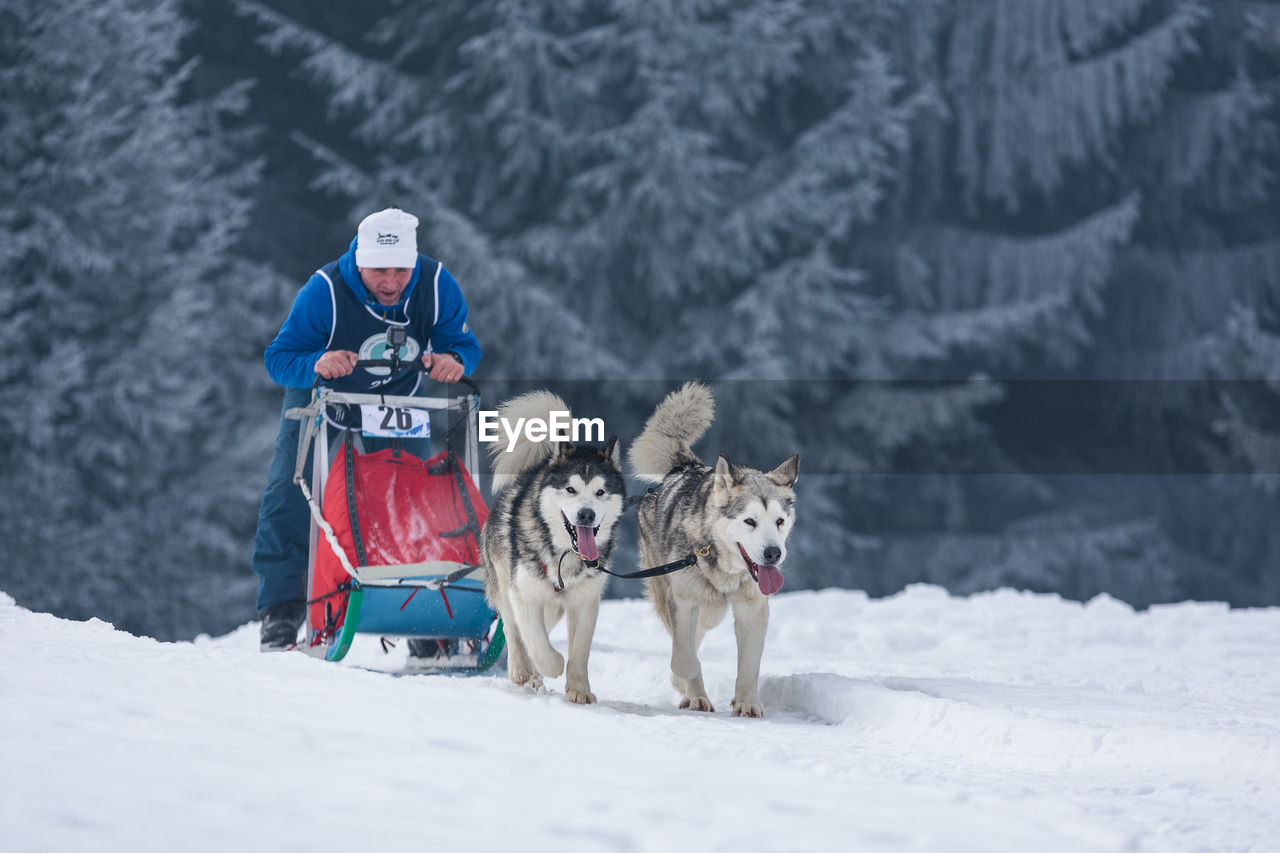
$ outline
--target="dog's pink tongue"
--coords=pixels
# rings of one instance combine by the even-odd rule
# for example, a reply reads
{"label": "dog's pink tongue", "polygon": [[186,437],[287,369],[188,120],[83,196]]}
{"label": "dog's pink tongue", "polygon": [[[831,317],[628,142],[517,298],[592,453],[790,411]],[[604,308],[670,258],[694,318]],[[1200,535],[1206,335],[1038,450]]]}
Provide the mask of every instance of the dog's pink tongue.
{"label": "dog's pink tongue", "polygon": [[784,585],[783,573],[774,565],[758,565],[758,584],[761,591],[766,596],[771,595],[779,591]]}
{"label": "dog's pink tongue", "polygon": [[590,526],[575,526],[576,532],[578,551],[579,556],[588,561],[598,559],[599,554],[594,535],[594,529]]}

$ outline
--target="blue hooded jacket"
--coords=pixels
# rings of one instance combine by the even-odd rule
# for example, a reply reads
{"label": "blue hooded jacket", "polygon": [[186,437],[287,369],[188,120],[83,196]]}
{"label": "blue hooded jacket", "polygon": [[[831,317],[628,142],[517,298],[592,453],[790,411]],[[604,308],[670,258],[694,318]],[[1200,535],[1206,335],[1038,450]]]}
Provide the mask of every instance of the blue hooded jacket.
{"label": "blue hooded jacket", "polygon": [[[385,331],[391,326],[406,326],[410,336],[400,355],[406,360],[417,360],[423,352],[455,352],[461,360],[466,374],[470,375],[478,365],[483,351],[468,324],[468,306],[454,277],[438,262],[420,253],[401,300],[393,306],[382,306],[365,288],[355,263],[356,242],[354,238],[347,253],[314,273],[299,292],[284,323],[263,354],[268,373],[277,384],[298,388],[310,388],[316,379],[315,364],[327,350],[352,350],[363,358],[385,358]],[[360,370],[328,384],[345,391],[374,391],[408,395],[416,388],[420,374],[412,373],[391,382],[384,369]]]}

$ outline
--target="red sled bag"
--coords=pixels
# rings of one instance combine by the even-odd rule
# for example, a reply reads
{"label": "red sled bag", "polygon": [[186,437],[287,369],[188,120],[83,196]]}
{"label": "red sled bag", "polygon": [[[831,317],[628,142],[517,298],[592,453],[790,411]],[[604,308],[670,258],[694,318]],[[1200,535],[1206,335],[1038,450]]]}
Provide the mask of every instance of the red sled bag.
{"label": "red sled bag", "polygon": [[[398,456],[390,449],[360,454],[348,440],[331,466],[325,487],[322,512],[353,567],[404,566],[404,577],[420,578],[447,574],[480,564],[479,533],[487,517],[487,507],[471,476],[454,453],[447,450],[424,460],[402,450]],[[358,587],[353,592],[351,579],[323,534],[318,539],[310,590],[310,624],[313,628],[312,645],[332,642],[351,619],[359,632],[405,635],[484,636],[495,616],[484,602],[478,578],[470,576],[437,591],[414,588]],[[415,568],[420,563],[442,563],[447,565]]]}

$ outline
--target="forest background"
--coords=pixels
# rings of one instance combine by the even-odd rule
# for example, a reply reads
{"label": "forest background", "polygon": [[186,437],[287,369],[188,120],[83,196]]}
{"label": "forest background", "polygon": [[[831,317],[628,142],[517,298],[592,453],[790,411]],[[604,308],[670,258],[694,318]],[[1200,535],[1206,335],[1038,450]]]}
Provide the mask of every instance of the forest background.
{"label": "forest background", "polygon": [[721,418],[701,449],[767,468],[801,452],[800,519],[787,569],[788,589],[842,586],[884,596],[920,580],[965,593],[1007,585],[1084,599],[1104,591],[1138,606],[1188,598],[1280,605],[1280,3],[1257,0],[455,0],[346,4],[280,0],[0,0],[0,422],[8,438],[0,452],[0,587],[26,606],[168,639],[225,631],[254,618],[249,546],[280,404],[260,358],[304,280],[346,248],[362,215],[393,204],[420,216],[419,244],[460,280],[486,354],[477,375],[489,404],[528,388],[550,386],[629,441],[661,395],[689,377],[715,383]]}

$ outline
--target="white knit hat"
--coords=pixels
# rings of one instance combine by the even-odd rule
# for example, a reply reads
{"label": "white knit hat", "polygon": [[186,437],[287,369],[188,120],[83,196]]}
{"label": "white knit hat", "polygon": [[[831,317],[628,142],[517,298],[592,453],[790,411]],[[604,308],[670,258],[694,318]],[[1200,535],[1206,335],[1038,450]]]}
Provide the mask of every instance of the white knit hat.
{"label": "white knit hat", "polygon": [[362,220],[358,228],[355,258],[357,267],[372,268],[413,268],[417,261],[416,229],[419,219],[397,208],[388,208],[369,215]]}

